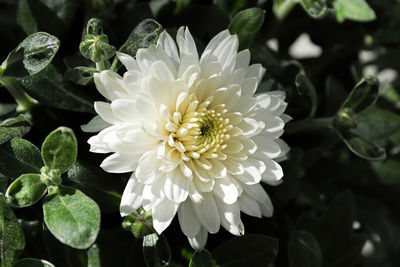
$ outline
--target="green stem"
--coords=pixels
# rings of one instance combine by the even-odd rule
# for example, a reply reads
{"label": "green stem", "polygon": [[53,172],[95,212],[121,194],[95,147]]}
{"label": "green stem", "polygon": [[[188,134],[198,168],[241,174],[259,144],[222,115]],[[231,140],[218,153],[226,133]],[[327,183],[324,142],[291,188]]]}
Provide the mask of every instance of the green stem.
{"label": "green stem", "polygon": [[285,127],[285,133],[288,134],[294,134],[298,132],[311,131],[323,128],[331,128],[333,124],[333,120],[332,116],[327,118],[307,119],[290,123]]}
{"label": "green stem", "polygon": [[103,60],[102,60],[98,62],[96,62],[96,69],[99,71],[101,71],[105,69],[105,65]]}
{"label": "green stem", "polygon": [[28,110],[34,106],[38,102],[32,98],[27,94],[25,92],[22,86],[17,82],[16,78],[12,77],[0,77],[0,83],[5,87],[6,87],[9,92],[14,98],[18,105],[17,110],[20,111],[24,111]]}

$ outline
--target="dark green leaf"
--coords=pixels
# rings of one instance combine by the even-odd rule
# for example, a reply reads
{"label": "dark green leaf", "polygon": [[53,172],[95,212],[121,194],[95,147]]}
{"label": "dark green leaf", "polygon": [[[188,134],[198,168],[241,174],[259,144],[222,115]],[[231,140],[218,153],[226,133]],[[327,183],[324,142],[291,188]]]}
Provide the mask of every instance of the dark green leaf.
{"label": "dark green leaf", "polygon": [[369,160],[382,160],[386,158],[386,153],[384,149],[373,142],[365,139],[349,131],[339,129],[337,132],[346,145],[349,149],[351,151],[355,154],[362,158]]}
{"label": "dark green leaf", "polygon": [[97,245],[95,244],[90,247],[91,248],[87,251],[88,257],[88,263],[87,267],[100,267],[101,265],[100,255],[100,251]]}
{"label": "dark green leaf", "polygon": [[21,208],[33,205],[43,197],[47,190],[47,186],[42,182],[39,174],[24,174],[11,183],[7,190],[6,195],[6,199],[9,204],[15,207]]}
{"label": "dark green leaf", "polygon": [[0,174],[0,193],[5,193],[6,190],[8,185],[9,177],[6,176],[1,173]]}
{"label": "dark green leaf", "polygon": [[76,92],[72,91],[71,85],[64,81],[63,76],[58,72],[54,66],[50,65],[46,68],[35,75],[19,79],[19,82],[27,89],[28,93],[42,104],[62,109],[80,112],[93,112],[93,103],[87,100]]}
{"label": "dark green leaf", "polygon": [[22,173],[40,173],[40,169],[43,165],[43,162],[40,153],[39,149],[31,143],[29,141],[17,138],[13,138],[11,141],[5,144],[0,147],[0,159],[1,157],[0,166],[0,172],[5,175],[11,177],[15,178],[19,177]]}
{"label": "dark green leaf", "polygon": [[163,235],[159,236],[155,233],[143,237],[143,253],[145,262],[148,267],[168,266],[171,258],[170,250],[167,241]]}
{"label": "dark green leaf", "polygon": [[367,76],[362,79],[353,89],[347,98],[342,105],[341,108],[342,109],[348,108],[352,110],[356,113],[358,113],[374,105],[378,97],[379,91],[379,82],[377,78],[371,76]]}
{"label": "dark green leaf", "polygon": [[116,179],[112,176],[101,169],[97,166],[94,166],[82,161],[78,161],[68,170],[66,183],[83,191],[90,197],[94,199],[101,207],[103,212],[114,212],[119,210],[119,208],[121,197],[121,193],[124,189],[125,184],[120,179]]}
{"label": "dark green leaf", "polygon": [[378,141],[386,140],[396,133],[400,132],[400,115],[394,113],[390,111],[374,107],[360,113],[356,115],[357,126],[358,127],[351,131],[355,133],[365,138],[365,139]]}
{"label": "dark green leaf", "polygon": [[49,262],[45,260],[40,260],[32,258],[25,258],[19,260],[15,263],[14,267],[55,267],[54,265]]}
{"label": "dark green leaf", "polygon": [[14,262],[18,258],[20,254],[23,250],[25,246],[25,240],[23,231],[16,217],[12,211],[7,205],[3,194],[0,194],[0,262],[2,267],[12,267]]}
{"label": "dark green leaf", "polygon": [[229,240],[216,248],[212,251],[212,255],[218,266],[224,267],[251,266],[266,266],[274,260],[278,251],[278,240],[267,236],[255,234],[247,234],[241,237],[236,237]]}
{"label": "dark green leaf", "polygon": [[38,27],[35,19],[29,6],[28,0],[20,0],[18,1],[17,14],[17,22],[28,35],[34,33],[38,31]]}
{"label": "dark green leaf", "polygon": [[295,84],[300,95],[306,95],[310,98],[311,104],[311,108],[309,116],[308,115],[309,118],[314,117],[317,109],[318,104],[318,100],[315,88],[307,76],[301,73],[299,73],[296,77]]}
{"label": "dark green leaf", "polygon": [[46,67],[52,60],[59,48],[61,42],[56,37],[44,32],[38,32],[29,36],[18,45],[8,56],[5,63],[5,70],[3,74],[4,76],[17,77],[22,77],[36,74]]}
{"label": "dark green leaf", "polygon": [[237,34],[239,38],[239,51],[244,49],[249,48],[254,38],[260,29],[264,21],[265,15],[265,10],[258,8],[250,8],[240,12],[233,18],[228,27],[231,34]]}
{"label": "dark green leaf", "polygon": [[333,3],[336,13],[337,21],[342,22],[347,19],[357,21],[373,21],[376,17],[375,12],[373,11],[365,0],[335,0]]}
{"label": "dark green leaf", "polygon": [[64,77],[67,81],[70,81],[75,83],[81,85],[85,86],[93,82],[93,74],[99,71],[95,68],[89,67],[79,66],[65,72]]}
{"label": "dark green leaf", "polygon": [[212,258],[211,254],[207,250],[203,249],[199,250],[196,250],[191,259],[189,265],[189,267],[212,267],[217,266]]}
{"label": "dark green leaf", "polygon": [[6,142],[15,137],[21,137],[28,133],[31,127],[29,123],[22,114],[16,117],[7,119],[3,121],[0,121],[0,145]]}
{"label": "dark green leaf", "polygon": [[322,266],[322,258],[321,251],[319,245],[317,241],[311,233],[304,231],[296,231],[292,233],[289,243],[289,267],[318,267]]}
{"label": "dark green leaf", "polygon": [[300,3],[305,11],[312,17],[317,19],[320,18],[326,14],[327,9],[327,5],[326,0],[300,0]]}
{"label": "dark green leaf", "polygon": [[95,202],[80,191],[70,187],[59,186],[51,193],[49,189],[49,194],[44,198],[43,205],[44,220],[48,229],[61,242],[74,248],[81,249],[85,249],[91,246],[96,239],[100,226],[100,210],[98,206]]}
{"label": "dark green leaf", "polygon": [[46,166],[50,167],[52,169],[59,169],[61,173],[65,172],[75,163],[77,155],[77,141],[75,136],[73,132],[70,128],[64,127],[59,127],[48,135],[42,145],[41,151],[43,160]]}
{"label": "dark green leaf", "polygon": [[17,105],[15,104],[0,104],[0,117],[3,116],[4,116],[10,113],[15,112],[15,111],[17,107]]}
{"label": "dark green leaf", "polygon": [[[150,19],[145,19],[136,26],[133,30],[124,44],[120,47],[118,51],[129,55],[135,58],[138,48],[146,48],[153,44],[157,42],[158,38],[161,33],[163,28],[159,23],[154,20]],[[120,68],[121,64],[117,58],[115,58],[112,64],[111,69],[115,71]]]}
{"label": "dark green leaf", "polygon": [[130,231],[131,231],[136,238],[141,238],[156,232],[153,228],[152,221],[152,216],[151,211],[146,211],[142,208],[140,208],[136,210],[136,211],[129,215],[125,217],[122,226],[125,230]]}
{"label": "dark green leaf", "polygon": [[384,184],[393,185],[399,185],[400,183],[400,162],[395,160],[389,159],[386,160],[382,162],[371,162],[371,165],[376,174]]}
{"label": "dark green leaf", "polygon": [[347,97],[347,93],[343,85],[339,80],[332,76],[328,76],[326,80],[325,87],[325,94],[326,96],[325,101],[323,106],[324,106],[325,113],[328,115],[332,115],[336,113],[346,98]]}

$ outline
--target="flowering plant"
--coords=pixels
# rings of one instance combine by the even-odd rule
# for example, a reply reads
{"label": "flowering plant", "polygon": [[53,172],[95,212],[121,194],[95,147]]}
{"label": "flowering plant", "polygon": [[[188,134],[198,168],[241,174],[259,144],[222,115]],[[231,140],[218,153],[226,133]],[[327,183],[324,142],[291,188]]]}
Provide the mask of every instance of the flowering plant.
{"label": "flowering plant", "polygon": [[349,0],[199,1],[57,0],[0,1],[0,35],[2,39],[0,77],[0,266],[9,266],[365,266],[395,266],[399,241],[394,238],[400,229],[395,211],[398,205],[400,168],[399,158],[400,100],[397,73],[399,9],[399,1]]}

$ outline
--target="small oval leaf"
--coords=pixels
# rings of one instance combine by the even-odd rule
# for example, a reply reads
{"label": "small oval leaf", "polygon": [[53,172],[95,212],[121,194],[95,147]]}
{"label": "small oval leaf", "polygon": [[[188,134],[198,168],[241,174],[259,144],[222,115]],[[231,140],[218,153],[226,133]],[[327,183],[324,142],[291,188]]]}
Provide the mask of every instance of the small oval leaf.
{"label": "small oval leaf", "polygon": [[70,128],[64,127],[59,127],[48,135],[42,145],[42,157],[45,165],[53,169],[59,169],[61,173],[65,172],[75,163],[77,155],[77,141],[75,136],[73,132]]}
{"label": "small oval leaf", "polygon": [[366,22],[374,20],[376,17],[375,12],[373,11],[365,0],[335,0],[333,3],[336,13],[337,21],[342,22],[347,19],[361,22],[364,21]]}
{"label": "small oval leaf", "polygon": [[43,197],[47,190],[47,186],[42,182],[39,174],[24,174],[11,183],[6,192],[6,199],[9,204],[15,207],[21,208],[33,205]]}
{"label": "small oval leaf", "polygon": [[233,18],[228,27],[231,34],[237,34],[239,38],[239,51],[250,47],[251,43],[263,24],[265,16],[265,10],[258,8],[250,8],[240,12]]}
{"label": "small oval leaf", "polygon": [[296,77],[295,84],[300,95],[306,95],[310,98],[311,104],[311,108],[309,116],[308,115],[309,118],[314,117],[317,109],[318,104],[318,100],[315,88],[312,83],[307,76],[302,73],[299,73]]}
{"label": "small oval leaf", "polygon": [[44,198],[43,205],[44,220],[48,229],[58,240],[67,245],[79,249],[85,249],[91,246],[97,238],[100,226],[100,210],[98,206],[95,202],[80,191],[72,187],[58,186],[55,190],[49,193],[49,195]]}
{"label": "small oval leaf", "polygon": [[191,259],[189,265],[189,267],[213,267],[217,266],[211,256],[210,252],[204,249],[200,249],[202,250],[196,250]]}
{"label": "small oval leaf", "polygon": [[292,233],[289,243],[289,267],[318,267],[322,266],[322,255],[320,247],[317,241],[311,233],[304,231],[296,231]]}
{"label": "small oval leaf", "polygon": [[143,241],[143,253],[145,262],[147,266],[168,266],[171,259],[170,249],[166,240],[164,236],[159,236],[155,233],[144,236]]}
{"label": "small oval leaf", "polygon": [[17,77],[22,77],[35,74],[45,68],[52,60],[59,48],[61,42],[56,37],[44,32],[37,32],[29,36],[18,45],[8,56],[3,66],[5,66],[4,76]]}
{"label": "small oval leaf", "polygon": [[45,260],[41,260],[32,258],[23,258],[25,259],[21,259],[16,262],[13,267],[55,267],[55,265],[54,265],[49,262]]}
{"label": "small oval leaf", "polygon": [[0,144],[2,144],[8,141],[14,137],[21,137],[28,133],[31,127],[29,122],[28,122],[22,114],[18,116],[1,121],[0,122]]}

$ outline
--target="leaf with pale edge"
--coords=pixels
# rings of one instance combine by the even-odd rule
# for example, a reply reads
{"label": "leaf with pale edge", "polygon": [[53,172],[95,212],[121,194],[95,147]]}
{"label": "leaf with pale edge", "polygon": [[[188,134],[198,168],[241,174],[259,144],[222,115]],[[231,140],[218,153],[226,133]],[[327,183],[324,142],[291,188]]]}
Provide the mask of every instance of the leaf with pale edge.
{"label": "leaf with pale edge", "polygon": [[32,258],[25,258],[18,260],[13,267],[56,267],[53,264],[45,260],[41,260]]}
{"label": "leaf with pale edge", "polygon": [[18,116],[1,121],[0,122],[0,144],[2,144],[8,141],[14,137],[21,137],[28,133],[31,127],[29,123],[22,114]]}
{"label": "leaf with pale edge", "polygon": [[24,174],[12,182],[8,188],[6,193],[6,197],[7,203],[15,207],[21,208],[33,205],[43,197],[47,190],[47,186],[41,181],[40,174]]}

